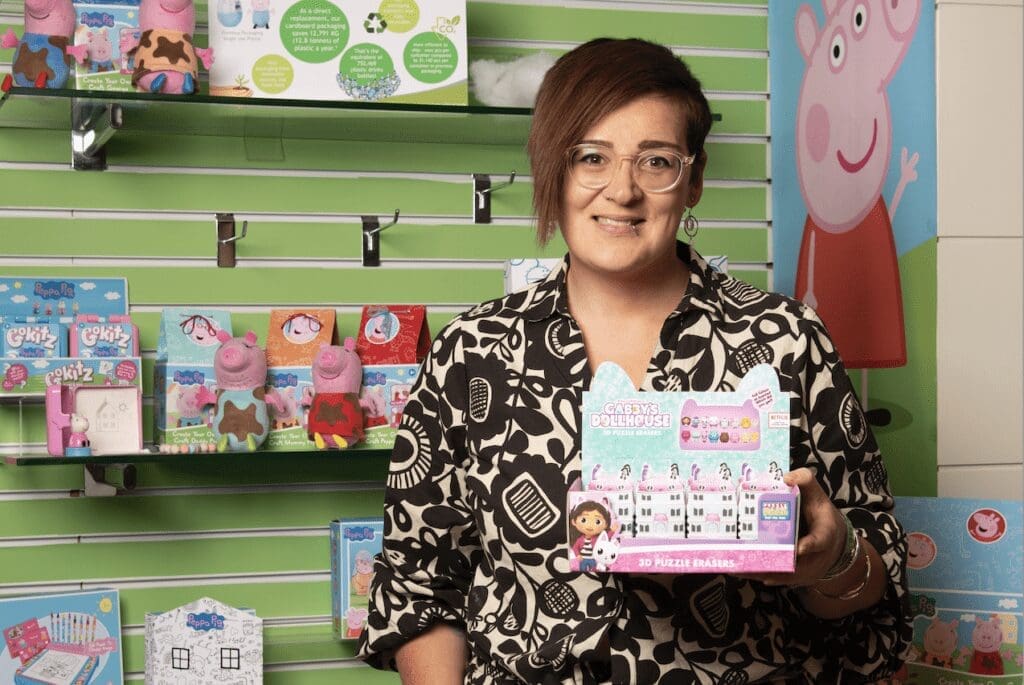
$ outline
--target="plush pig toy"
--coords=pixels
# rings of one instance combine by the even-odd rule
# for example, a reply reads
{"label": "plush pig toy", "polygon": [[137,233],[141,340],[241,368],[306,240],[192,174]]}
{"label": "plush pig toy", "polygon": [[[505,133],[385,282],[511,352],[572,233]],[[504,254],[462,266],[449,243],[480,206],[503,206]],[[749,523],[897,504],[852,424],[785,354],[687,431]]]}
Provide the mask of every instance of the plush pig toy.
{"label": "plush pig toy", "polygon": [[267,404],[272,404],[277,411],[285,411],[280,399],[275,391],[266,391],[267,362],[264,350],[258,346],[256,334],[250,330],[244,337],[232,338],[226,331],[219,331],[217,337],[222,343],[215,355],[214,368],[217,385],[215,400],[216,407],[212,425],[217,451],[254,451],[266,440],[270,422]]}
{"label": "plush pig toy", "polygon": [[73,54],[80,63],[84,58],[84,45],[79,49],[71,45],[75,22],[75,12],[71,0],[24,0],[24,32],[19,40],[11,28],[0,40],[2,48],[17,48],[12,65],[12,74],[5,77],[1,87],[4,92],[8,91],[12,84],[26,88],[30,87],[59,89],[65,86],[71,70],[69,55]]}
{"label": "plush pig toy", "polygon": [[355,340],[350,337],[345,339],[343,346],[322,345],[313,362],[312,375],[314,394],[308,418],[307,430],[309,438],[320,449],[331,448],[344,449],[362,440],[364,436],[363,424],[364,420],[363,409],[372,406],[370,401],[360,399],[359,394],[362,381],[362,363],[355,351]]}
{"label": "plush pig toy", "polygon": [[195,27],[195,8],[192,0],[142,0],[139,13],[141,34],[137,39],[126,35],[121,45],[122,54],[133,54],[135,67],[132,77],[132,84],[141,92],[189,94],[196,93],[198,86],[198,59],[207,70],[213,61],[213,50],[195,48],[193,42]]}

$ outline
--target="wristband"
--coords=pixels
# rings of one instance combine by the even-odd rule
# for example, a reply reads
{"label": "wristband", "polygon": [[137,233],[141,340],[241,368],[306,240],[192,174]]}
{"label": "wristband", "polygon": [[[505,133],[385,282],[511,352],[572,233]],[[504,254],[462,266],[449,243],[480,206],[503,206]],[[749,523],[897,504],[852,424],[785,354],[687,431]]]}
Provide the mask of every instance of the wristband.
{"label": "wristband", "polygon": [[[831,594],[823,592],[816,587],[811,586],[811,590],[818,595],[826,599],[835,600],[847,601],[855,598],[861,594],[870,581],[872,570],[871,556],[866,550],[864,554],[865,562],[865,573],[861,582],[856,586],[840,594]],[[858,544],[858,553],[860,548]]]}
{"label": "wristband", "polygon": [[856,561],[859,551],[859,538],[848,518],[844,516],[844,521],[846,525],[846,539],[843,552],[834,563],[819,580],[819,582],[831,580],[843,574],[851,568]]}

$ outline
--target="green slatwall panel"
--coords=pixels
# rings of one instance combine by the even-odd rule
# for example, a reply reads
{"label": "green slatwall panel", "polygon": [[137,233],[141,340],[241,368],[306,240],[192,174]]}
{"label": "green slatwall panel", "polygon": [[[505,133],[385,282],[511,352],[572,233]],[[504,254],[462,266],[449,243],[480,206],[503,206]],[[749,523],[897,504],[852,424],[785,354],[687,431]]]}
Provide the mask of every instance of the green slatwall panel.
{"label": "green slatwall panel", "polygon": [[[523,145],[530,120],[524,116],[463,117],[323,111],[231,110],[192,103],[152,107],[126,106],[126,127],[107,145],[110,172],[86,173],[68,170],[67,103],[20,100],[0,109],[0,210],[15,214],[0,218],[0,274],[125,276],[143,350],[145,429],[149,436],[152,369],[160,306],[186,304],[244,308],[232,314],[235,330],[252,329],[265,336],[270,308],[319,305],[339,308],[339,333],[354,335],[362,303],[420,301],[434,306],[428,320],[434,333],[464,306],[501,294],[501,261],[510,256],[559,256],[565,244],[536,248],[531,220],[529,168]],[[368,516],[380,511],[388,455],[379,451],[355,450],[337,454],[204,455],[137,465],[139,490],[117,498],[81,498],[81,466],[0,467],[0,594],[37,584],[121,586],[125,663],[130,679],[138,680],[144,665],[141,628],[146,612],[167,610],[203,595],[255,609],[265,620],[265,657],[268,685],[326,685],[340,682],[397,683],[395,676],[356,666],[353,642],[339,643],[331,637],[326,522],[338,516]],[[703,81],[715,114],[697,246],[705,255],[728,255],[731,273],[765,288],[771,259],[768,223],[766,0],[728,0],[649,4],[632,11],[628,3],[524,4],[469,1],[470,59],[510,60],[543,48],[555,54],[597,35],[646,37],[673,45]],[[470,225],[471,173],[507,174],[515,169],[521,178],[492,196],[498,225]],[[238,268],[215,269],[214,212],[231,211],[249,220],[249,236],[238,244]],[[36,403],[23,406],[24,429],[18,427],[19,406],[1,404],[0,446],[44,441],[42,408]],[[398,207],[402,220],[380,236],[384,269],[361,269],[359,214],[387,216]],[[0,32],[20,29],[21,2],[0,0]],[[77,259],[100,259],[94,267],[76,264]],[[19,264],[21,257],[44,261],[45,265]],[[11,50],[0,50],[0,62],[11,60]]]}

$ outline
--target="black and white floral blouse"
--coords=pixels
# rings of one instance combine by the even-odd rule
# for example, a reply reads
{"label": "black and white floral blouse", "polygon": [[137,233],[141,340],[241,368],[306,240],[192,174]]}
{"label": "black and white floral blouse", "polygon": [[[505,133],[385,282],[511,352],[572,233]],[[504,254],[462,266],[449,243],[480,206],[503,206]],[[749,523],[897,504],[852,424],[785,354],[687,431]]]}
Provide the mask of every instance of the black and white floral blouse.
{"label": "black and white floral blouse", "polygon": [[568,485],[580,475],[580,415],[582,395],[591,378],[581,333],[568,311],[565,278],[568,262],[532,288],[483,304],[458,317],[439,334],[407,404],[387,479],[384,553],[377,558],[368,622],[360,643],[361,656],[376,667],[392,667],[394,649],[441,621],[464,629],[470,650],[466,683],[716,683],[738,685],[761,680],[855,683],[881,678],[897,667],[912,635],[905,584],[905,537],[894,515],[886,470],[846,373],[819,318],[803,304],[714,272],[696,252],[679,242],[679,257],[690,265],[691,281],[676,310],[666,319],[643,383],[643,390],[732,390],[750,367],[766,361],[778,371],[782,391],[791,397],[791,467],[811,466],[828,495],[883,556],[890,582],[883,600],[872,609],[833,622],[819,619],[805,611],[796,593],[724,575],[651,576],[569,572],[564,504]]}

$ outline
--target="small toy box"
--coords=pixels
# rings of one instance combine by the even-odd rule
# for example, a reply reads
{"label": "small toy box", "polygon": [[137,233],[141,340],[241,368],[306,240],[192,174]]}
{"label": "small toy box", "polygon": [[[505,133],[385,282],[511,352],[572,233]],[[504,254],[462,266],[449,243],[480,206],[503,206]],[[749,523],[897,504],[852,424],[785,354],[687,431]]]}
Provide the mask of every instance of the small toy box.
{"label": "small toy box", "polygon": [[0,682],[16,685],[82,685],[88,683],[123,683],[118,590],[90,591],[0,598],[0,623],[6,648],[0,655]]}
{"label": "small toy box", "polygon": [[743,572],[793,572],[798,531],[799,491],[781,480],[789,464],[789,398],[781,393],[775,371],[766,363],[752,368],[733,392],[637,392],[623,369],[610,362],[600,366],[589,390],[584,392],[582,418],[583,479],[570,488],[567,505],[570,568],[580,571],[671,573]]}
{"label": "small toy box", "polygon": [[922,685],[985,685],[1021,683],[1024,670],[1024,509],[1021,501],[938,498],[896,497],[896,514],[908,536],[907,577],[914,620],[912,653],[897,680]]}
{"label": "small toy box", "polygon": [[30,359],[64,357],[68,356],[68,330],[66,325],[55,322],[29,321],[16,319],[12,321],[4,321],[2,325],[2,340],[0,340],[0,356],[11,359]]}
{"label": "small toy box", "polygon": [[139,37],[139,0],[74,0],[76,19],[74,46],[83,45],[87,48],[84,62],[75,66],[75,88],[86,90],[121,91],[133,91],[131,76],[134,66],[132,58],[121,50],[122,43],[133,37]]}
{"label": "small toy box", "polygon": [[237,609],[207,597],[163,613],[147,613],[145,619],[145,685],[241,684],[260,685],[263,681],[263,622],[251,609]]}
{"label": "small toy box", "polygon": [[308,438],[306,428],[309,400],[312,395],[312,362],[321,346],[335,343],[335,311],[331,309],[313,310],[272,310],[266,349],[268,369],[267,386],[277,391],[286,409],[282,414],[271,408],[271,426],[264,449],[273,450],[315,450],[315,446]]}
{"label": "small toy box", "polygon": [[210,70],[210,95],[308,100],[420,103],[425,104],[466,105],[468,101],[466,8],[464,0],[344,0],[212,0],[209,4],[209,37],[217,58]]}
{"label": "small toy box", "polygon": [[373,578],[375,555],[383,551],[383,518],[370,518],[366,519],[340,519],[330,523],[332,610],[332,623],[335,634],[340,639],[358,639],[363,629],[368,613],[368,599],[370,584]]}
{"label": "small toy box", "polygon": [[138,330],[128,315],[113,315],[106,317],[90,314],[77,316],[70,332],[70,348],[72,357],[139,357],[139,343]]}
{"label": "small toy box", "polygon": [[504,291],[506,295],[526,288],[533,284],[543,280],[549,275],[552,270],[557,269],[563,259],[559,258],[514,258],[506,261],[504,267]]}
{"label": "small toy box", "polygon": [[389,448],[394,445],[396,434],[412,387],[420,368],[418,364],[393,364],[385,365],[363,366],[361,397],[371,399],[370,405],[374,409],[364,408],[364,418],[365,430],[364,445],[368,448]]}
{"label": "small toy box", "polygon": [[[86,386],[70,384],[55,384],[46,388],[47,448],[52,456],[83,456],[115,454],[132,454],[141,452],[143,447],[142,418],[142,390],[138,374],[133,384]],[[69,448],[89,447],[87,451],[69,452]],[[73,417],[85,418],[84,424],[77,426]],[[80,426],[84,435],[74,436]]]}
{"label": "small toy box", "polygon": [[231,321],[229,312],[188,308],[165,308],[162,313],[156,357],[154,389],[156,404],[154,411],[154,441],[165,452],[213,451],[215,441],[210,425],[213,406],[204,406],[200,400],[202,387],[215,391],[214,356],[220,344],[216,334],[222,330],[231,334]]}

